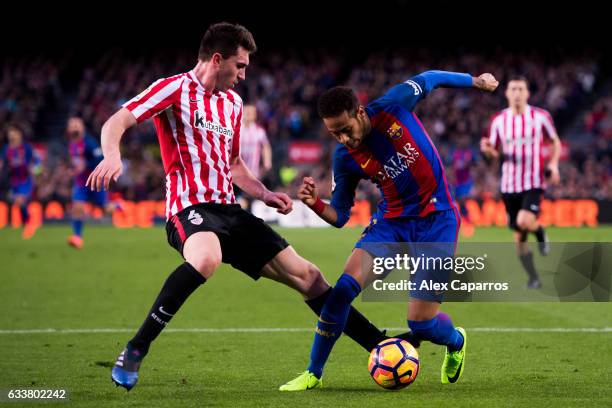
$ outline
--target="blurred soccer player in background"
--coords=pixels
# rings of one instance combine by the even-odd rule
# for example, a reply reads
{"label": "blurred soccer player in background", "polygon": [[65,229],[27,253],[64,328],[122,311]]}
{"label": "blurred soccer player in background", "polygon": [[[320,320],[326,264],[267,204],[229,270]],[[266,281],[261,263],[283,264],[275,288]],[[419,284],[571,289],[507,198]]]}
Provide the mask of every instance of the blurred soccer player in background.
{"label": "blurred soccer player in background", "polygon": [[86,210],[87,202],[110,213],[115,209],[115,204],[108,201],[107,191],[92,191],[86,187],[86,182],[91,172],[98,164],[102,159],[102,151],[97,141],[92,137],[86,134],[85,126],[83,120],[78,117],[70,117],[67,123],[66,132],[69,142],[68,148],[74,176],[74,182],[72,194],[72,206],[71,210],[72,224],[72,234],[68,239],[68,244],[76,249],[80,249],[84,246],[83,235],[84,222],[87,215]]}
{"label": "blurred soccer player in background", "polygon": [[[272,151],[265,129],[257,123],[257,108],[253,105],[245,105],[244,109],[240,140],[240,154],[247,167],[256,178],[262,179],[265,174],[271,170],[272,166]],[[238,200],[243,201],[241,204],[243,208],[247,207],[248,203],[245,197],[239,197]]]}
{"label": "blurred soccer player in background", "polygon": [[455,198],[459,207],[461,218],[461,234],[466,237],[470,237],[474,235],[474,227],[470,220],[468,211],[466,207],[466,200],[469,198],[474,182],[472,175],[471,168],[476,158],[474,150],[470,145],[470,139],[468,135],[463,134],[457,138],[456,147],[452,152],[450,156],[454,181],[453,185]]}
{"label": "blurred soccer player in background", "polygon": [[271,147],[265,129],[257,123],[257,108],[253,105],[245,105],[244,110],[244,116],[243,125],[241,131],[240,148],[241,156],[251,172],[256,178],[260,178],[272,168],[272,158]]}
{"label": "blurred soccer player in background", "polygon": [[28,206],[34,187],[32,173],[32,169],[35,164],[35,157],[33,148],[25,142],[23,132],[19,126],[15,124],[9,124],[6,130],[8,142],[3,148],[0,154],[0,170],[6,168],[9,179],[9,184],[10,188],[9,197],[13,204],[19,207],[23,229],[22,235],[23,239],[29,239],[35,234],[36,226],[30,222],[30,218],[28,210]]}
{"label": "blurred soccer player in background", "polygon": [[[507,214],[509,227],[515,231],[515,240],[520,261],[528,276],[527,288],[541,288],[541,282],[533,261],[533,255],[527,244],[529,233],[533,233],[537,239],[540,253],[545,256],[549,251],[549,243],[544,229],[538,221],[542,196],[548,179],[551,184],[558,184],[560,180],[558,164],[561,151],[561,144],[550,114],[546,110],[529,105],[529,84],[525,77],[514,77],[508,82],[505,94],[508,102],[508,107],[495,115],[490,123],[489,136],[481,140],[481,150],[486,157],[496,159],[500,157],[502,162],[501,191]],[[551,158],[545,166],[542,156],[542,149],[545,137],[549,139],[553,146]]]}

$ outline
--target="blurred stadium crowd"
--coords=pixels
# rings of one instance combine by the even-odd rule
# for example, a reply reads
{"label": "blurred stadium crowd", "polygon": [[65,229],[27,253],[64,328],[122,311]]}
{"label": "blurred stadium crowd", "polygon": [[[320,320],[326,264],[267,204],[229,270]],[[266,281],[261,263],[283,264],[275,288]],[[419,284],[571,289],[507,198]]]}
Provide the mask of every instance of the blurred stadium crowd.
{"label": "blurred stadium crowd", "polygon": [[[561,53],[508,53],[501,50],[477,53],[458,52],[441,58],[426,50],[411,50],[375,53],[357,63],[342,52],[312,50],[298,53],[255,53],[247,72],[247,80],[236,89],[245,102],[256,106],[259,114],[258,121],[266,130],[273,150],[273,169],[262,177],[269,187],[285,191],[294,196],[302,175],[308,174],[319,180],[323,197],[331,190],[331,153],[334,143],[322,127],[316,112],[316,98],[322,91],[334,85],[345,84],[355,88],[364,103],[382,94],[387,88],[429,68],[473,73],[491,72],[500,80],[501,88],[494,94],[439,89],[418,106],[416,111],[449,165],[452,151],[459,140],[466,139],[477,154],[471,168],[475,184],[473,198],[498,197],[498,171],[495,164],[485,162],[477,152],[479,139],[487,133],[488,121],[494,113],[506,107],[503,89],[507,78],[518,73],[530,79],[531,96],[530,104],[550,110],[564,145],[564,152],[560,167],[562,184],[548,190],[547,195],[553,198],[591,198],[612,200],[612,109],[611,82],[602,74],[599,55],[568,56]],[[35,145],[45,146],[45,155],[36,176],[35,199],[45,202],[52,200],[69,203],[71,189],[70,168],[63,129],[68,116],[77,115],[84,119],[90,135],[98,138],[102,124],[123,102],[136,95],[157,79],[190,69],[196,62],[191,54],[160,53],[136,57],[113,50],[90,63],[82,63],[75,68],[71,56],[51,58],[8,58],[0,63],[0,125],[15,121],[25,128],[26,139]],[[152,121],[147,121],[133,129],[124,137],[123,150],[125,172],[115,188],[126,200],[163,200],[165,181]],[[297,140],[317,141],[323,145],[321,160],[313,165],[294,164],[289,158],[290,145]],[[376,199],[377,193],[369,183],[360,185],[358,198]],[[3,133],[0,144],[7,142]]]}

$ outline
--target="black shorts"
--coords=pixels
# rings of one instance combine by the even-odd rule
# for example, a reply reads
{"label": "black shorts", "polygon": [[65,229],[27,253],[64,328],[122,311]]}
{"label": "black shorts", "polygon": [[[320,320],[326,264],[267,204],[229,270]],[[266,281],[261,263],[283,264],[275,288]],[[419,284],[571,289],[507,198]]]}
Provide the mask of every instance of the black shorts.
{"label": "black shorts", "polygon": [[517,221],[517,217],[520,210],[526,210],[532,212],[537,216],[540,212],[541,199],[543,194],[543,189],[531,189],[518,193],[503,193],[502,197],[508,217],[508,226],[512,229],[518,231]]}
{"label": "black shorts", "polygon": [[222,253],[222,262],[230,264],[256,280],[261,276],[262,268],[281,251],[290,245],[278,234],[260,219],[249,213],[236,204],[203,203],[188,207],[172,217],[166,224],[168,243],[182,255],[184,243],[189,236],[197,232],[206,231],[214,232],[219,239]]}

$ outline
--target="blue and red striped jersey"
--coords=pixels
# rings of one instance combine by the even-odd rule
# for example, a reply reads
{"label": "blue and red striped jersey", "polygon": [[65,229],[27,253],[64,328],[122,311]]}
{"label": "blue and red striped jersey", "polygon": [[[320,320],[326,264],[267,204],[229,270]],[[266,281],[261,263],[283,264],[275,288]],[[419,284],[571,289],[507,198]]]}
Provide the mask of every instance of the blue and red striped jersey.
{"label": "blue and red striped jersey", "polygon": [[423,217],[433,212],[452,208],[454,204],[446,177],[444,167],[437,150],[423,126],[413,111],[417,103],[436,87],[472,87],[472,79],[471,75],[439,71],[427,71],[389,89],[383,96],[367,105],[366,112],[371,122],[372,128],[359,147],[352,149],[340,144],[335,149],[333,162],[334,182],[331,204],[339,214],[336,226],[344,226],[350,215],[350,210],[353,205],[356,186],[361,179],[368,179],[375,183],[381,192],[381,200],[378,206],[378,215],[387,218],[412,217]]}
{"label": "blue and red striped jersey", "polygon": [[477,154],[472,148],[468,147],[464,148],[456,148],[450,153],[451,165],[454,175],[454,183],[456,186],[466,184],[473,182],[471,171],[472,165],[476,162]]}
{"label": "blue and red striped jersey", "polygon": [[21,143],[19,146],[13,147],[6,145],[0,154],[0,158],[7,166],[11,186],[16,186],[20,184],[28,182],[31,178],[31,166],[34,165],[35,161],[34,153],[32,147],[27,143]]}
{"label": "blue and red striped jersey", "polygon": [[89,175],[103,158],[102,151],[97,141],[92,137],[87,135],[80,139],[70,141],[68,148],[73,168],[75,171],[74,181],[75,185],[81,187],[85,186],[87,179]]}

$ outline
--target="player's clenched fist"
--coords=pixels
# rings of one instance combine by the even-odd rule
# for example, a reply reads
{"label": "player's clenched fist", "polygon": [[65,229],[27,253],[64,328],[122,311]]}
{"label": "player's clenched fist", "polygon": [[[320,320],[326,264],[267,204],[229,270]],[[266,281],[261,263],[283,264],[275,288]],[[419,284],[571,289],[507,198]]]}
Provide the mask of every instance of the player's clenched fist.
{"label": "player's clenched fist", "polygon": [[483,154],[489,159],[496,158],[498,157],[498,153],[491,142],[488,138],[482,138],[480,142],[480,149]]}
{"label": "player's clenched fist", "polygon": [[480,141],[480,147],[481,151],[486,152],[488,152],[493,149],[493,147],[489,139],[487,138],[482,138]]}
{"label": "player's clenched fist", "polygon": [[118,178],[122,173],[123,169],[123,165],[120,157],[110,156],[104,158],[97,166],[87,179],[86,186],[95,191],[108,190],[110,185],[110,180],[112,179],[116,182]]}
{"label": "player's clenched fist", "polygon": [[304,177],[303,182],[297,194],[299,199],[305,204],[309,206],[314,205],[317,199],[318,195],[318,191],[315,184],[313,177]]}
{"label": "player's clenched fist", "polygon": [[491,92],[495,90],[499,84],[499,83],[492,74],[488,73],[484,73],[474,79],[474,86],[479,89]]}

